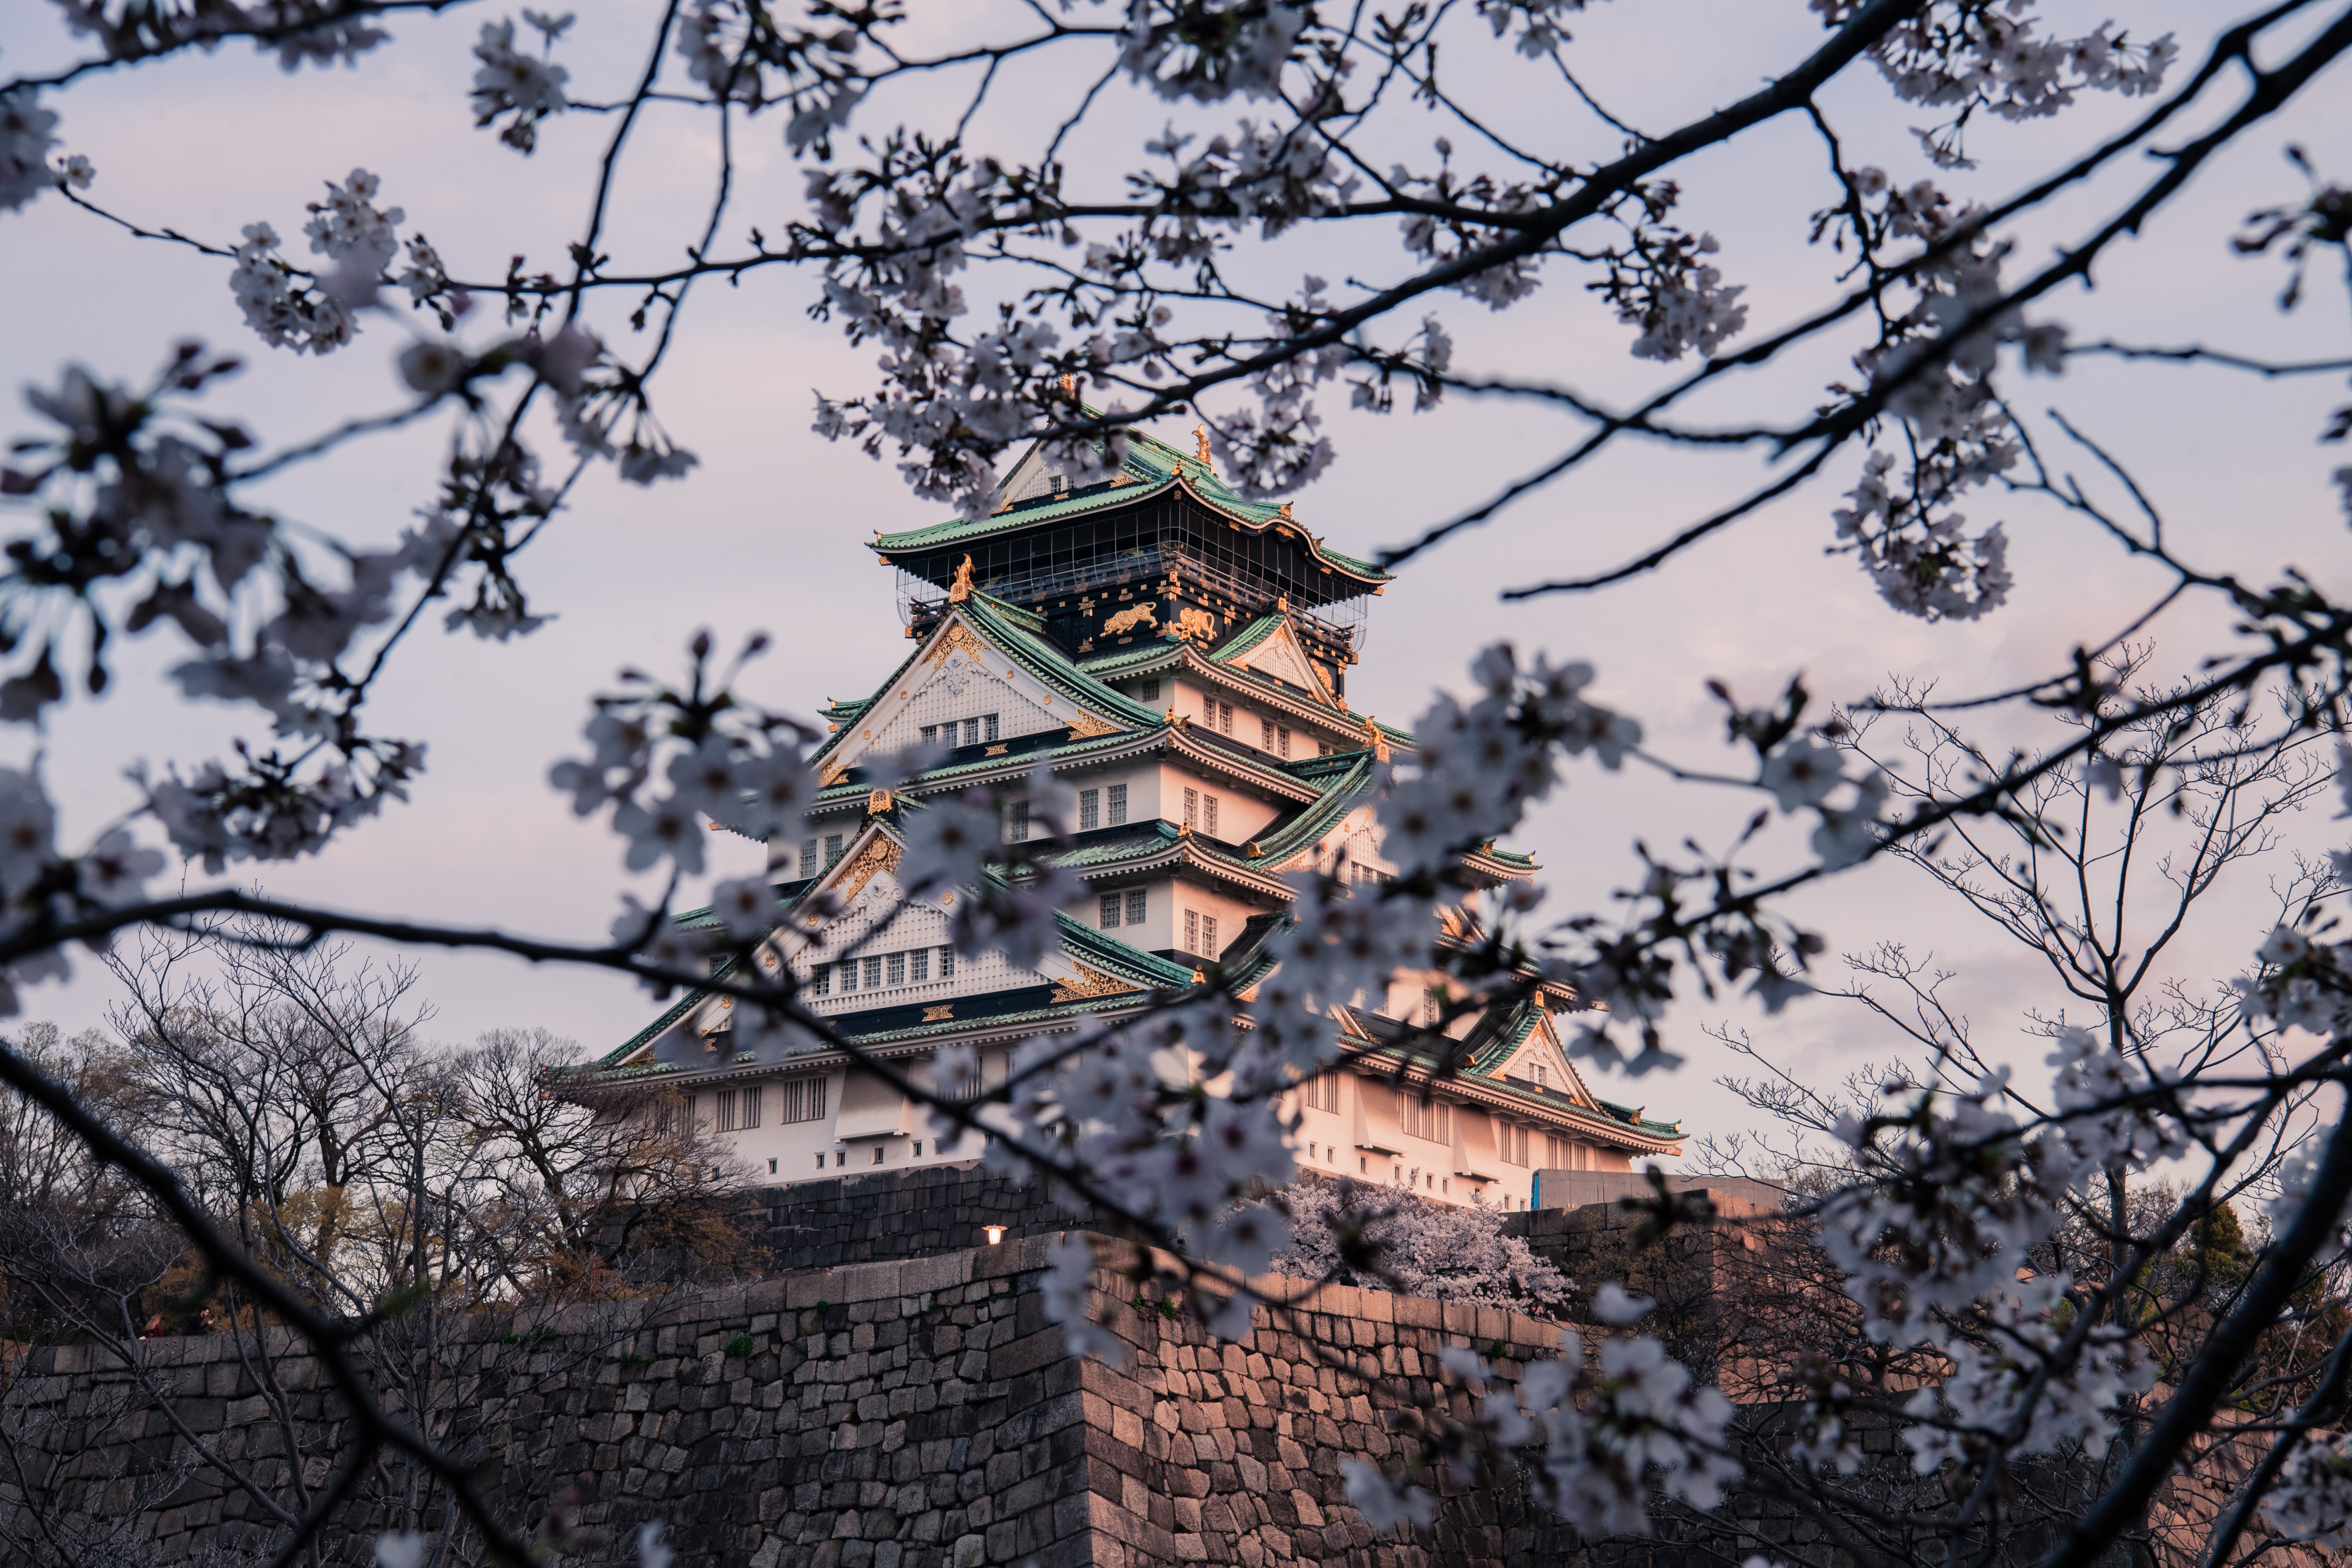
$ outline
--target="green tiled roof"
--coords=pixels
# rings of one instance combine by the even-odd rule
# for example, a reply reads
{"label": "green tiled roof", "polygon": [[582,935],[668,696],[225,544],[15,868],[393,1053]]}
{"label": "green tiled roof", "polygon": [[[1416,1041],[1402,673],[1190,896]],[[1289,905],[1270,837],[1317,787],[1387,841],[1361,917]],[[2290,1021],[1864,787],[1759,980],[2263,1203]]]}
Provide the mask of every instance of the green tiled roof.
{"label": "green tiled roof", "polygon": [[[1033,675],[1072,701],[1134,729],[1153,729],[1164,722],[1162,713],[1111,688],[1072,661],[1034,627],[1042,629],[1036,616],[1004,601],[976,592],[953,607],[985,638]],[[854,704],[838,702],[828,710],[861,714],[904,677],[930,641],[928,637],[918,644],[867,699]],[[820,765],[855,730],[849,720],[839,720],[840,726],[811,757],[812,765]]]}
{"label": "green tiled roof", "polygon": [[[1181,485],[1212,508],[1260,531],[1279,522],[1293,529],[1315,557],[1369,584],[1390,582],[1393,576],[1365,561],[1329,549],[1276,504],[1247,500],[1214,473],[1213,467],[1140,431],[1129,431],[1128,454],[1118,480],[1093,484],[1053,499],[1016,504],[977,521],[957,518],[919,529],[875,537],[868,547],[883,554],[948,547],[1151,498]],[[1012,467],[1017,469],[1037,445],[1034,443]]]}
{"label": "green tiled roof", "polygon": [[1217,662],[1223,663],[1239,657],[1263,642],[1285,624],[1286,617],[1279,615],[1259,616],[1236,632],[1207,657]]}

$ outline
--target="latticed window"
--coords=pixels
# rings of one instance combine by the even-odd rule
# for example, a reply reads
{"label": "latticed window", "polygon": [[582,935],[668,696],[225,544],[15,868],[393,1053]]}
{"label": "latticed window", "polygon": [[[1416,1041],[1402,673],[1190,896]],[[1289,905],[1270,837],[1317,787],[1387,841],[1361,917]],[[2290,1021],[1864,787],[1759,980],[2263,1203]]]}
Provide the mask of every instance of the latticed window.
{"label": "latticed window", "polygon": [[813,837],[803,841],[801,847],[799,860],[799,876],[803,879],[814,878],[819,869],[819,841]]}
{"label": "latticed window", "polygon": [[912,983],[920,984],[928,981],[929,974],[930,949],[925,948],[910,951],[907,955],[909,966],[909,978]]}
{"label": "latticed window", "polygon": [[780,1122],[793,1123],[822,1120],[827,1113],[827,1080],[822,1077],[789,1079],[780,1086],[781,1107]]}
{"label": "latticed window", "polygon": [[1010,808],[1010,821],[1008,837],[1012,842],[1025,842],[1030,836],[1031,826],[1030,803],[1024,799],[1012,803]]}
{"label": "latticed window", "polygon": [[940,979],[944,980],[951,979],[956,975],[957,956],[952,946],[942,946],[939,949],[940,969]]}
{"label": "latticed window", "polygon": [[1121,924],[1122,898],[1118,893],[1103,894],[1099,900],[1099,923],[1102,930],[1117,929]]}
{"label": "latticed window", "polygon": [[1107,785],[1108,819],[1108,824],[1114,826],[1126,825],[1128,818],[1128,785],[1122,783]]}
{"label": "latticed window", "polygon": [[887,954],[887,984],[893,986],[899,986],[906,984],[906,952],[901,952]]}
{"label": "latticed window", "polygon": [[1125,908],[1126,922],[1130,926],[1143,923],[1146,920],[1148,906],[1147,890],[1142,889],[1129,889],[1125,895]]}
{"label": "latticed window", "polygon": [[1080,831],[1095,831],[1100,825],[1100,790],[1088,789],[1078,792],[1078,827]]}
{"label": "latticed window", "polygon": [[880,954],[864,958],[864,983],[866,989],[879,988],[882,983],[883,960]]}

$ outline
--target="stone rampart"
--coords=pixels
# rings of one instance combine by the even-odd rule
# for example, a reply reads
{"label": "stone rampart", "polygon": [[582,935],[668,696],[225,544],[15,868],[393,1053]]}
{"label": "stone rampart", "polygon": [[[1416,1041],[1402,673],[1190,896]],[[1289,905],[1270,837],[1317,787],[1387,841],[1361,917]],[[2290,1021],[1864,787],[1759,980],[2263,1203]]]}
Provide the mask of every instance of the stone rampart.
{"label": "stone rampart", "polygon": [[1015,1240],[1072,1228],[1107,1228],[1082,1201],[1055,1202],[1042,1182],[1021,1187],[971,1162],[855,1173],[757,1190],[751,1201],[759,1240],[768,1248],[770,1272],[790,1273],[892,1259],[926,1258],[985,1244],[985,1226],[1003,1226],[1006,1238]]}
{"label": "stone rampart", "polygon": [[[1343,1289],[1327,1289],[1240,1343],[1217,1344],[1186,1314],[1167,1315],[1121,1277],[1098,1274],[1097,1310],[1129,1350],[1123,1367],[1070,1358],[1036,1291],[1051,1236],[909,1258],[797,1272],[749,1287],[567,1310],[543,1321],[479,1313],[439,1339],[425,1420],[480,1468],[489,1497],[508,1519],[529,1522],[567,1487],[579,1489],[583,1521],[625,1535],[655,1518],[667,1522],[682,1568],[969,1568],[1033,1560],[1045,1568],[1269,1561],[1383,1568],[1532,1563],[1557,1555],[1506,1488],[1448,1497],[1433,1532],[1376,1534],[1345,1501],[1339,1461],[1390,1454],[1391,1418],[1431,1389],[1436,1351],[1449,1342],[1502,1353],[1505,1374],[1558,1345],[1558,1328],[1499,1312]],[[89,1346],[46,1347],[18,1358],[0,1405],[28,1462],[20,1479],[0,1477],[0,1514],[110,1515],[136,1540],[131,1560],[169,1565],[245,1550],[269,1533],[265,1508],[227,1470],[283,1500],[297,1474],[315,1489],[346,1449],[348,1421],[316,1365],[281,1334],[144,1340],[134,1369]],[[399,1520],[380,1501],[354,1503],[334,1517],[324,1561],[363,1564],[377,1530],[443,1519]]]}

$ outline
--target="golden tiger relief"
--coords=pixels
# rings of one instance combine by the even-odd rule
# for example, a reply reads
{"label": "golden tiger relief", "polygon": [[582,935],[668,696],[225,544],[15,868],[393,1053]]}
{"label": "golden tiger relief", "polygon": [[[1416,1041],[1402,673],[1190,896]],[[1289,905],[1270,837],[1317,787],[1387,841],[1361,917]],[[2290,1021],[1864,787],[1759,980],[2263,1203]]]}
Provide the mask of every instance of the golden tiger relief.
{"label": "golden tiger relief", "polygon": [[1197,639],[1204,643],[1213,640],[1215,635],[1214,619],[1208,611],[1188,607],[1181,612],[1173,629],[1178,638]]}
{"label": "golden tiger relief", "polygon": [[1122,634],[1144,626],[1157,626],[1156,608],[1157,601],[1145,601],[1108,617],[1103,625],[1102,635],[1108,636]]}

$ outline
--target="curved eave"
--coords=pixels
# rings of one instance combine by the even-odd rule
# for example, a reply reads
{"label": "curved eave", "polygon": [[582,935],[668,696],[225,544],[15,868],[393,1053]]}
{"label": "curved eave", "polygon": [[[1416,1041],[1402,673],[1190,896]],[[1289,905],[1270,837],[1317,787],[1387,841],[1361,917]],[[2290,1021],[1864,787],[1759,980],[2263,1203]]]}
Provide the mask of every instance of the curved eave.
{"label": "curved eave", "polygon": [[1178,489],[1216,516],[1255,532],[1280,531],[1297,540],[1319,567],[1359,585],[1363,592],[1377,592],[1395,577],[1366,562],[1332,550],[1280,507],[1245,501],[1210,476],[1195,472],[1198,459],[1176,458],[1174,471],[1160,479],[1131,478],[1129,483],[1097,484],[1061,500],[1019,505],[975,521],[962,519],[894,534],[878,534],[866,544],[885,563],[898,564],[895,555],[947,549],[1060,521],[1106,509],[1142,503]]}
{"label": "curved eave", "polygon": [[1292,893],[1280,876],[1251,858],[1217,850],[1192,837],[1183,837],[1157,847],[1146,847],[1132,857],[1070,867],[1074,875],[1087,883],[1172,870],[1187,870],[1241,888],[1257,895],[1287,905]]}
{"label": "curved eave", "polygon": [[1509,1086],[1469,1073],[1438,1078],[1416,1057],[1357,1033],[1350,1037],[1362,1042],[1359,1060],[1394,1064],[1409,1083],[1427,1086],[1437,1092],[1455,1095],[1485,1107],[1548,1121],[1558,1128],[1633,1152],[1679,1156],[1684,1135],[1675,1131],[1648,1131],[1643,1124],[1632,1124],[1601,1111],[1562,1104],[1524,1093]]}
{"label": "curved eave", "polygon": [[1176,474],[1174,482],[1204,507],[1256,532],[1277,531],[1296,539],[1323,568],[1359,583],[1367,591],[1376,591],[1395,578],[1368,563],[1328,550],[1322,542],[1280,507],[1269,508],[1242,500],[1238,496],[1220,496],[1202,487],[1188,468]]}

